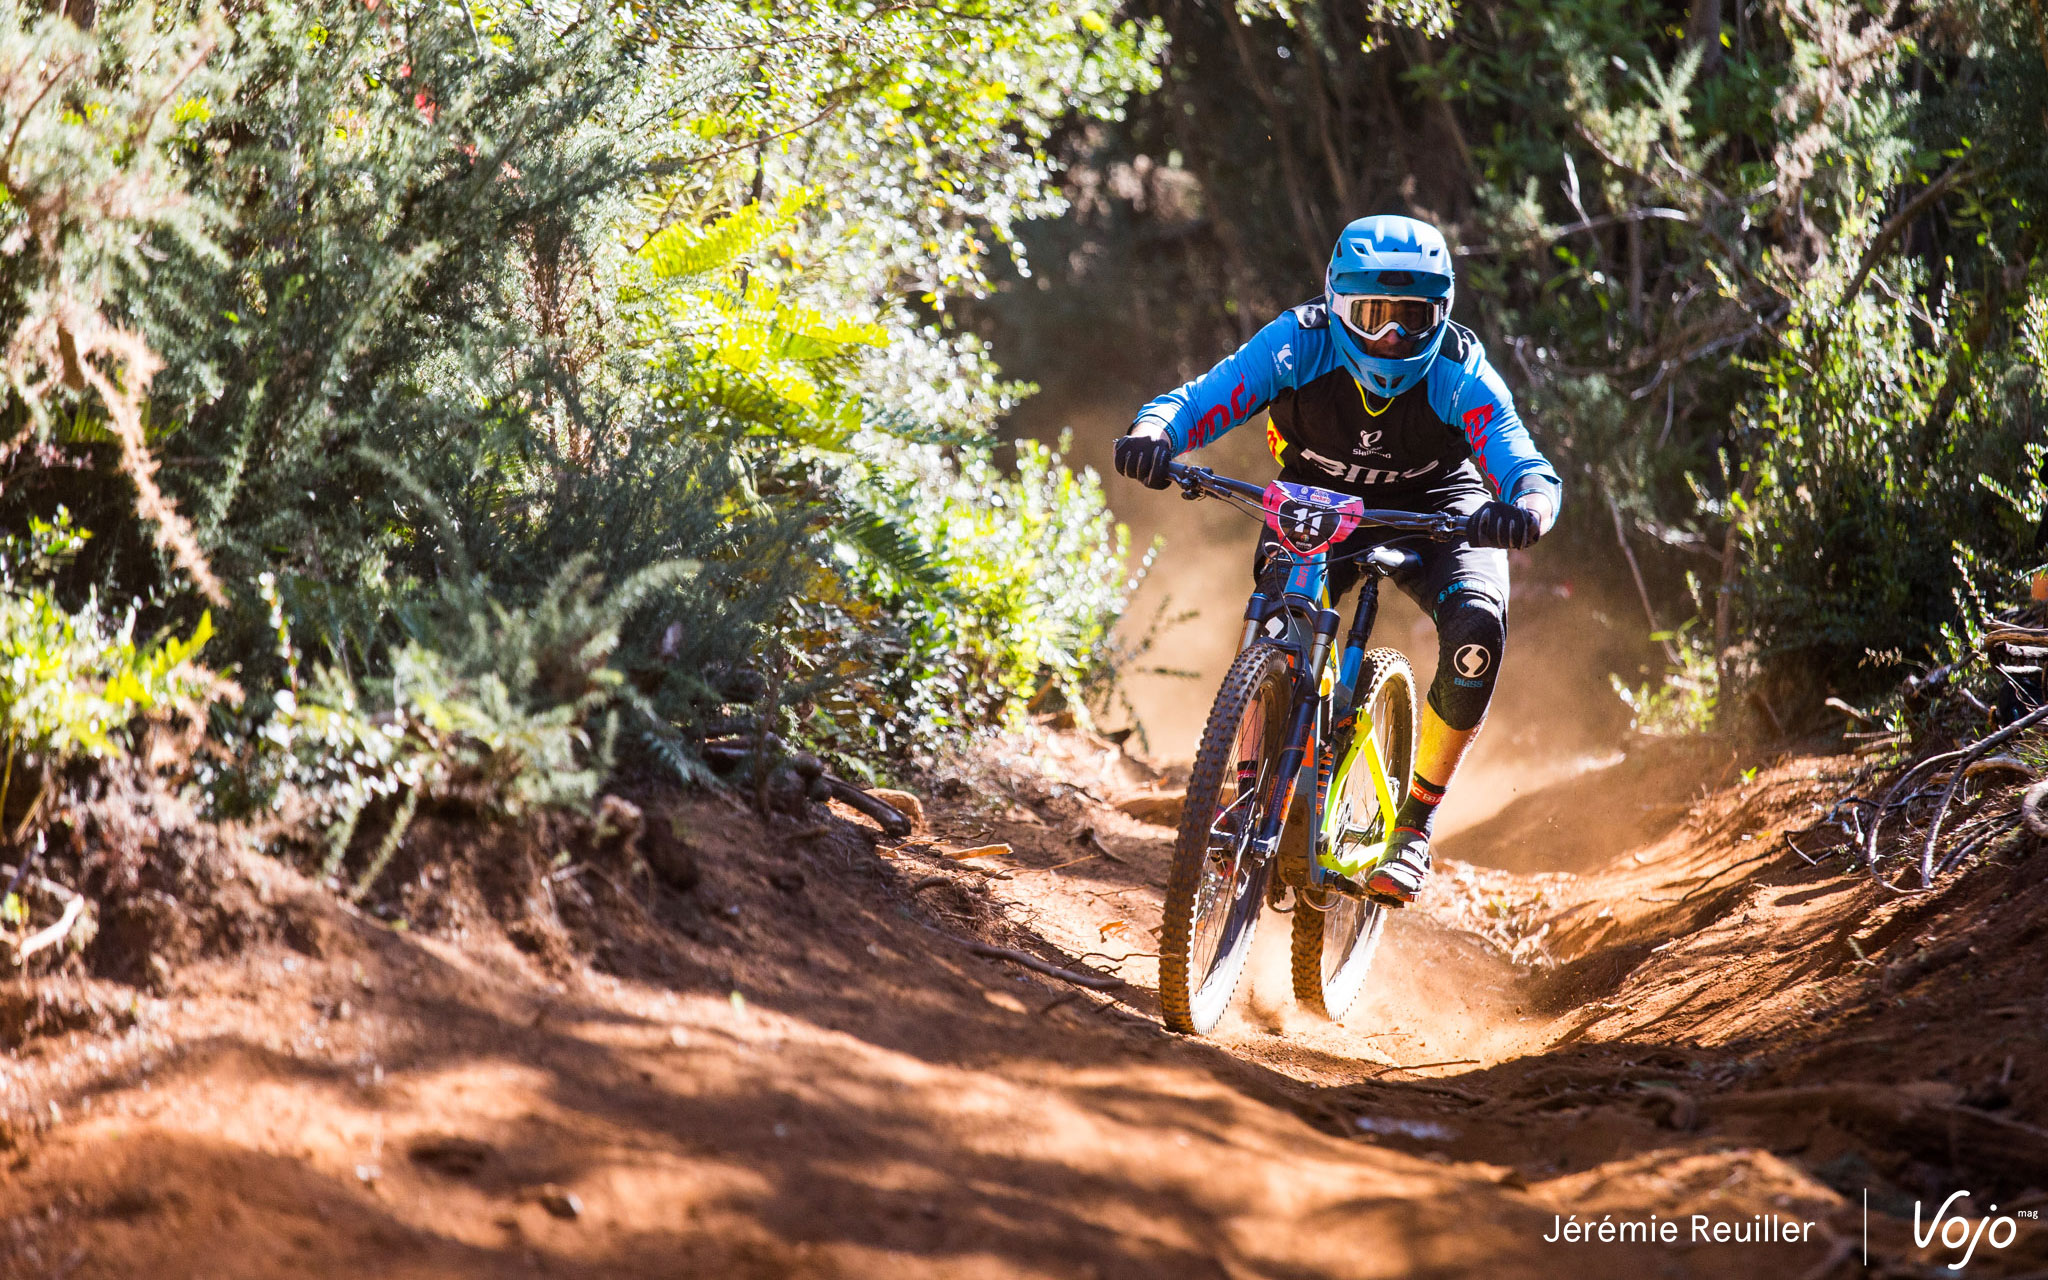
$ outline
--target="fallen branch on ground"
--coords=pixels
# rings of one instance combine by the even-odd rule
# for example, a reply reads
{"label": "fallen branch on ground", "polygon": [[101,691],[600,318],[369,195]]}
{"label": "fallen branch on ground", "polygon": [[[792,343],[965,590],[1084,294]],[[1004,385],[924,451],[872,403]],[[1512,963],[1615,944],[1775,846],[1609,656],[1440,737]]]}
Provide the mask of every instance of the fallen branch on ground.
{"label": "fallen branch on ground", "polygon": [[1382,1068],[1382,1074],[1386,1071],[1400,1071],[1413,1073],[1428,1069],[1465,1065],[1478,1065],[1479,1059],[1457,1059],[1409,1065],[1389,1064]]}
{"label": "fallen branch on ground", "polygon": [[832,798],[840,800],[876,822],[887,835],[901,837],[910,834],[913,828],[911,820],[893,807],[871,796],[851,783],[829,773],[822,776]]}
{"label": "fallen branch on ground", "polygon": [[0,866],[0,874],[7,874],[22,886],[32,886],[58,900],[63,905],[60,917],[55,923],[30,935],[15,945],[15,968],[23,968],[31,956],[67,940],[86,912],[86,899],[74,890],[38,875],[23,875],[12,867]]}
{"label": "fallen branch on ground", "polygon": [[969,859],[1007,856],[1013,852],[1012,846],[1006,843],[955,849],[941,849],[942,856],[951,860],[959,861]]}
{"label": "fallen branch on ground", "polygon": [[1410,1092],[1427,1093],[1451,1098],[1472,1105],[1483,1105],[1495,1100],[1490,1097],[1440,1083],[1431,1078],[1415,1081],[1390,1081],[1374,1076],[1356,1082],[1348,1088],[1372,1087]]}
{"label": "fallen branch on ground", "polygon": [[2020,811],[2023,821],[2030,832],[2039,837],[2048,838],[2048,815],[2044,815],[2044,807],[2048,807],[2048,780],[2034,784],[2022,797]]}
{"label": "fallen branch on ground", "polygon": [[[823,763],[807,751],[788,754],[789,762],[799,777],[808,782],[815,779],[822,785],[828,797],[839,800],[877,823],[888,836],[899,837],[911,834],[913,821],[899,810],[848,781],[824,770]],[[700,748],[706,761],[727,769],[735,768],[751,760],[757,752],[758,743],[714,742]],[[771,752],[782,750],[781,739],[769,734],[767,745]]]}
{"label": "fallen branch on ground", "polygon": [[1001,960],[1016,964],[1035,972],[1093,990],[1107,990],[1127,984],[1120,978],[1102,975],[1084,974],[1057,966],[1024,952],[965,939],[958,939],[971,953],[987,958]]}
{"label": "fallen branch on ground", "polygon": [[1931,888],[1934,878],[1934,852],[1949,806],[1962,783],[1970,774],[1971,766],[1993,747],[2009,740],[2025,729],[2048,720],[2048,705],[2022,716],[2011,724],[1974,742],[1957,753],[1960,762],[1943,793],[1922,848],[1920,863],[1921,888]]}

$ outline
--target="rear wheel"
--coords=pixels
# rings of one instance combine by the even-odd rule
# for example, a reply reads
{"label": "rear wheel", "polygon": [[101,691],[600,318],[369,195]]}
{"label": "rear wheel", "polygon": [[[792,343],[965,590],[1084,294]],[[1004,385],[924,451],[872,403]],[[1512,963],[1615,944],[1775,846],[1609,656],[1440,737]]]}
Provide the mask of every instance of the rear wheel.
{"label": "rear wheel", "polygon": [[[1297,1002],[1334,1020],[1343,1018],[1361,992],[1385,923],[1386,908],[1330,891],[1298,891],[1292,926],[1292,981]],[[1416,733],[1414,679],[1407,659],[1395,650],[1381,648],[1366,653],[1358,682],[1360,709],[1370,712],[1370,731],[1396,803],[1406,793],[1412,777]],[[1324,823],[1332,842],[1374,844],[1387,838],[1377,785],[1364,750],[1351,752],[1333,781]],[[1368,725],[1363,713],[1357,722],[1362,730]]]}
{"label": "rear wheel", "polygon": [[1190,780],[1167,889],[1160,966],[1160,999],[1167,1027],[1183,1033],[1207,1033],[1220,1019],[1232,999],[1248,957],[1272,862],[1256,861],[1250,848],[1263,819],[1285,731],[1292,681],[1282,653],[1262,643],[1241,651],[1225,676],[1202,737]]}

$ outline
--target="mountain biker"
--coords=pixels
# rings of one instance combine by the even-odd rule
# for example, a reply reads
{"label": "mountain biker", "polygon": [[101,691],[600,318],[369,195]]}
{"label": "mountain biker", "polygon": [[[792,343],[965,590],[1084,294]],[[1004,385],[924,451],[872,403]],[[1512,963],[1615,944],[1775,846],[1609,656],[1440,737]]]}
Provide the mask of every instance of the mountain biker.
{"label": "mountain biker", "polygon": [[[1526,549],[1553,526],[1562,502],[1560,477],[1534,445],[1505,385],[1471,331],[1449,319],[1455,284],[1451,251],[1437,228],[1413,218],[1384,215],[1355,220],[1343,230],[1332,253],[1322,299],[1288,309],[1212,370],[1146,404],[1114,449],[1116,471],[1159,490],[1170,486],[1167,463],[1185,450],[1207,445],[1264,409],[1270,411],[1266,435],[1284,479],[1360,496],[1372,507],[1467,516],[1466,542],[1417,545],[1421,569],[1397,583],[1433,618],[1439,636],[1439,661],[1424,711],[1411,788],[1398,809],[1394,831],[1371,868],[1353,868],[1371,896],[1400,906],[1414,900],[1429,874],[1432,818],[1485,716],[1504,647],[1509,589],[1506,549]],[[1359,560],[1333,563],[1328,585],[1333,605],[1362,576]],[[1330,552],[1335,558],[1391,536],[1364,525]],[[1269,529],[1261,538],[1253,570],[1259,576],[1278,542]]]}

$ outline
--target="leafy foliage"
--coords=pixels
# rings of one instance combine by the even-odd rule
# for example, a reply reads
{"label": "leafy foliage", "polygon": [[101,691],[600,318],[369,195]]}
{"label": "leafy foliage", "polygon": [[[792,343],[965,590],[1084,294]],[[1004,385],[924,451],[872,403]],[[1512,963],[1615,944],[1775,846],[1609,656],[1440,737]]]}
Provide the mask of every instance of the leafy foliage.
{"label": "leafy foliage", "polygon": [[73,758],[101,759],[126,754],[130,730],[143,720],[200,719],[217,691],[216,676],[195,661],[213,634],[210,616],[204,614],[188,639],[137,640],[135,609],[111,620],[93,598],[76,610],[65,609],[38,581],[58,561],[76,553],[90,535],[74,527],[61,509],[53,521],[32,520],[27,538],[0,534],[0,754],[0,815],[10,814],[9,801],[27,793],[32,800],[41,780]]}
{"label": "leafy foliage", "polygon": [[[270,597],[292,684],[276,692],[273,714],[258,732],[256,793],[242,800],[280,804],[288,793],[314,808],[314,820],[328,835],[327,873],[336,871],[368,806],[392,798],[401,803],[392,830],[400,829],[422,801],[463,807],[488,817],[516,819],[540,808],[587,808],[612,765],[612,744],[621,709],[636,702],[623,673],[612,665],[626,619],[663,585],[695,575],[697,566],[681,562],[652,566],[605,595],[585,558],[571,558],[533,607],[515,611],[490,598],[477,581],[445,589],[431,633],[439,648],[411,640],[394,652],[388,677],[356,681],[337,666],[319,665],[301,690],[281,607]],[[367,888],[398,841],[389,835],[359,885]],[[253,778],[242,772],[231,781],[246,788]]]}
{"label": "leafy foliage", "polygon": [[[925,479],[896,488],[887,510],[854,525],[867,544],[886,538],[885,555],[844,543],[833,583],[793,619],[789,641],[800,685],[796,711],[812,735],[847,752],[869,736],[903,748],[936,749],[945,735],[997,722],[1007,709],[1079,703],[1128,592],[1127,534],[1112,522],[1095,475],[1068,470],[1057,453],[1029,441],[1019,443],[1014,477],[980,454],[955,464],[927,450]],[[864,635],[879,629],[881,650],[862,654],[875,643]]]}
{"label": "leafy foliage", "polygon": [[[984,257],[1023,219],[1059,210],[1046,140],[1070,110],[1106,113],[1148,82],[1159,36],[1106,4],[911,6],[327,4],[286,0],[219,20],[210,11],[104,4],[84,31],[59,14],[0,27],[13,66],[61,68],[59,80],[0,84],[0,104],[19,144],[5,178],[21,253],[0,269],[18,339],[9,372],[26,395],[0,486],[0,519],[42,518],[66,504],[103,534],[77,556],[36,570],[46,601],[139,596],[145,623],[192,624],[192,583],[226,602],[217,643],[252,695],[212,720],[237,763],[202,771],[221,810],[294,812],[320,832],[332,871],[366,813],[388,814],[370,876],[420,803],[504,816],[587,804],[621,758],[694,776],[692,745],[730,725],[762,721],[876,764],[1078,676],[1120,605],[1117,541],[1095,487],[1040,451],[998,468],[988,427],[1013,396],[977,340],[950,327],[947,299],[985,287]],[[81,348],[82,387],[61,344],[77,302],[125,346]],[[136,522],[129,497],[169,457],[160,494]]]}

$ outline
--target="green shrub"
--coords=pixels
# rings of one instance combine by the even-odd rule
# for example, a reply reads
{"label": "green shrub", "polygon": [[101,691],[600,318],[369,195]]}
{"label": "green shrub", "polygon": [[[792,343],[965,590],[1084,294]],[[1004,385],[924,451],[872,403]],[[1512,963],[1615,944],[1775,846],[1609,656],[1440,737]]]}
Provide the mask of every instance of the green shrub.
{"label": "green shrub", "polygon": [[1913,315],[1865,295],[1845,305],[1822,299],[1801,310],[1784,349],[1763,368],[1764,389],[1745,410],[1753,450],[1740,519],[1754,568],[1741,578],[1741,614],[1750,621],[1746,661],[1781,687],[1807,686],[1815,702],[1831,687],[1852,697],[1885,690],[1945,653],[1944,630],[2025,597],[2028,570],[2038,563],[2029,496],[2048,416],[2048,363],[2040,358],[2048,282],[2014,310],[2019,340],[1987,351],[1923,346]]}
{"label": "green shrub", "polygon": [[250,759],[225,781],[240,789],[239,803],[307,807],[299,817],[326,833],[324,875],[337,873],[367,809],[382,800],[398,807],[357,887],[364,892],[393,852],[419,803],[456,806],[488,819],[515,820],[542,809],[588,809],[613,764],[613,742],[622,714],[649,715],[648,706],[613,663],[625,622],[657,592],[696,575],[699,566],[681,561],[650,566],[608,593],[584,557],[570,559],[531,607],[511,608],[491,598],[482,580],[446,589],[437,605],[412,619],[423,635],[396,647],[386,677],[356,679],[335,665],[318,664],[302,687],[285,615],[268,574],[263,583],[288,684],[274,693],[272,714],[253,737]]}
{"label": "green shrub", "polygon": [[75,554],[91,535],[75,528],[61,508],[53,521],[31,520],[27,538],[0,534],[0,743],[4,743],[4,762],[0,762],[0,813],[14,818],[0,827],[0,838],[9,838],[36,806],[45,780],[69,760],[124,756],[134,727],[145,720],[202,720],[210,700],[224,690],[214,674],[195,662],[212,635],[211,616],[203,616],[188,639],[137,640],[135,609],[111,619],[93,597],[76,610],[63,608],[43,582],[59,562]]}
{"label": "green shrub", "polygon": [[[1129,594],[1128,533],[1112,520],[1095,475],[1070,471],[1057,452],[1024,440],[1016,445],[1016,470],[1008,473],[985,449],[965,450],[956,460],[926,449],[911,477],[895,478],[864,537],[842,539],[833,577],[798,607],[783,640],[794,660],[801,731],[842,753],[853,754],[864,737],[897,751],[930,751],[948,736],[998,724],[1025,707],[1077,705]],[[871,495],[879,486],[873,476],[859,491]]]}
{"label": "green shrub", "polygon": [[[36,30],[60,44],[160,29],[178,50],[215,43],[171,129],[150,134],[147,155],[95,154],[190,216],[121,223],[119,270],[105,271],[105,306],[147,344],[154,380],[130,380],[134,430],[74,395],[31,423],[35,460],[0,487],[0,521],[79,509],[104,535],[53,578],[55,598],[140,597],[143,620],[191,622],[197,607],[134,506],[116,452],[175,456],[162,484],[228,599],[217,644],[252,696],[213,722],[241,762],[204,778],[220,813],[297,813],[338,858],[367,814],[395,813],[377,857],[389,855],[415,805],[459,802],[501,818],[586,803],[622,753],[700,778],[689,751],[706,734],[762,718],[853,758],[905,751],[1079,678],[1120,600],[1120,551],[1094,483],[1029,450],[1012,476],[990,461],[990,422],[1013,395],[978,342],[948,327],[945,296],[980,289],[990,233],[1061,205],[1042,146],[1070,102],[1104,111],[1147,78],[1157,33],[1118,21],[1106,0],[1051,10],[1004,0],[970,14],[825,7],[794,17],[796,41],[749,6],[355,4],[287,0],[238,13],[232,29],[117,1],[87,34],[53,18]],[[34,278],[15,269],[4,304],[36,317]]]}

